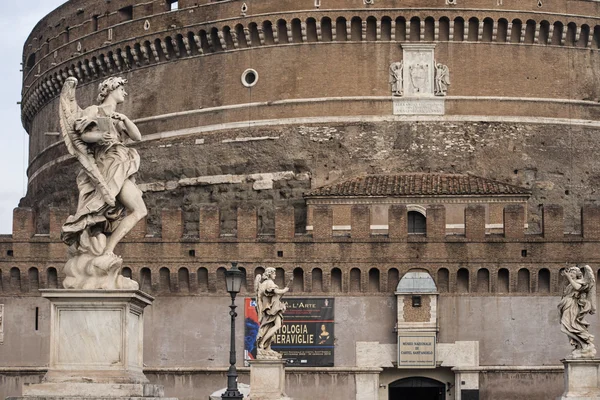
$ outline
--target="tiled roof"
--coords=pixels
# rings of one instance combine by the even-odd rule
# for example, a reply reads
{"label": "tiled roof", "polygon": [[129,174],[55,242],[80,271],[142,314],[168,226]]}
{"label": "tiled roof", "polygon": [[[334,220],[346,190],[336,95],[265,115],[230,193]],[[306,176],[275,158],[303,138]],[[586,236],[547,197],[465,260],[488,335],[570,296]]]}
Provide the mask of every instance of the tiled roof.
{"label": "tiled roof", "polygon": [[463,196],[522,195],[531,195],[528,189],[473,175],[428,173],[411,173],[409,174],[375,175],[362,176],[319,188],[306,193],[305,197],[318,197],[322,196],[333,197],[356,196],[360,197],[371,196],[399,197],[404,196]]}

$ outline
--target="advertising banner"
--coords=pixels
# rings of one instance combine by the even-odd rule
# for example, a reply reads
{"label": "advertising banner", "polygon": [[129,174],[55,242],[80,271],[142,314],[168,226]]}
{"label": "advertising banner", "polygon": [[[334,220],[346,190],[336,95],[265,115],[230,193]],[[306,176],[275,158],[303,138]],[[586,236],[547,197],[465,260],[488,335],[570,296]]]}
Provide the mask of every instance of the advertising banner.
{"label": "advertising banner", "polygon": [[[334,298],[285,298],[286,309],[282,328],[276,333],[271,349],[281,353],[288,365],[309,367],[318,366],[327,367],[334,366]],[[259,324],[254,299],[245,298],[245,329],[244,352],[246,360],[256,359],[256,338],[258,334]]]}

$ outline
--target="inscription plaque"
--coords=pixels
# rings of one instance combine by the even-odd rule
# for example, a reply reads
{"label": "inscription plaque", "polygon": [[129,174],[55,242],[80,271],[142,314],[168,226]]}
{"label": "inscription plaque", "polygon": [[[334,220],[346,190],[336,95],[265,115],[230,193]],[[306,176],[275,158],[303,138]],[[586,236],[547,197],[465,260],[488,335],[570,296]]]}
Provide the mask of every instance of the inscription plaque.
{"label": "inscription plaque", "polygon": [[436,368],[436,333],[403,332],[405,333],[399,333],[398,340],[398,368]]}
{"label": "inscription plaque", "polygon": [[393,115],[444,115],[445,111],[445,102],[443,98],[408,98],[393,98]]}

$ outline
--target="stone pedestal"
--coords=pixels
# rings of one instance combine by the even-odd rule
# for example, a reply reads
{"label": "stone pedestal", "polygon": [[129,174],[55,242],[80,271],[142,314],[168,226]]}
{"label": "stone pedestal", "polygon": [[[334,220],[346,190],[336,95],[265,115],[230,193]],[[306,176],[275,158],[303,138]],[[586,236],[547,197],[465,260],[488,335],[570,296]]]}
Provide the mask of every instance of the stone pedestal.
{"label": "stone pedestal", "polygon": [[600,400],[600,359],[578,359],[576,360],[562,360],[565,367],[564,377],[565,387],[565,391],[562,396],[557,399],[560,400]]}
{"label": "stone pedestal", "polygon": [[163,386],[150,384],[143,373],[143,309],[155,300],[147,294],[136,290],[58,290],[41,290],[42,296],[50,300],[51,304],[50,353],[48,371],[41,384],[24,384],[22,399],[32,400],[37,399],[59,400],[67,397],[72,400],[83,398],[88,400],[95,399],[162,398],[164,394]]}
{"label": "stone pedestal", "polygon": [[250,362],[250,400],[292,400],[285,393],[285,360],[254,360]]}

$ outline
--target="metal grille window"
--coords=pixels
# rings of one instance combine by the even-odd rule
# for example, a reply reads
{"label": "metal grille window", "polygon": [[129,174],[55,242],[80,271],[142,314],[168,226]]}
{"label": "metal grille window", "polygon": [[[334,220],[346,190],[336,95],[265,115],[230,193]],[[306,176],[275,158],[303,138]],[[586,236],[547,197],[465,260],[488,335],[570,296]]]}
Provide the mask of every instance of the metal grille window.
{"label": "metal grille window", "polygon": [[426,234],[426,217],[420,213],[416,211],[408,211],[408,234]]}

